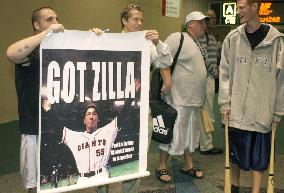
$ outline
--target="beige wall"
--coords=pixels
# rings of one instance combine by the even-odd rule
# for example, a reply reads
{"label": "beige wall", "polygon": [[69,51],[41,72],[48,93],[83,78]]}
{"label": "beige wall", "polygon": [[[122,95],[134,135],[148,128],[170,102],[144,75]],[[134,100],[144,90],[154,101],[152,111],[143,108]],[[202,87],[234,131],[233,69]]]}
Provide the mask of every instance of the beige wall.
{"label": "beige wall", "polygon": [[187,11],[192,10],[198,5],[197,9],[202,11],[207,8],[207,4],[202,4],[202,10],[197,0],[182,0],[181,17],[177,18],[161,17],[161,0],[142,0],[138,1],[122,0],[23,0],[1,1],[0,20],[1,27],[0,30],[1,38],[0,51],[1,55],[0,60],[0,116],[0,123],[17,119],[17,103],[14,82],[14,65],[7,60],[5,55],[6,49],[11,43],[33,34],[30,20],[30,16],[33,10],[42,6],[50,6],[54,8],[59,15],[61,21],[67,29],[88,30],[90,27],[97,26],[103,29],[109,28],[113,32],[120,32],[120,10],[129,3],[138,3],[144,8],[144,17],[145,29],[156,29],[160,32],[160,36],[163,41],[170,33],[181,30],[181,25],[184,20],[184,16]]}

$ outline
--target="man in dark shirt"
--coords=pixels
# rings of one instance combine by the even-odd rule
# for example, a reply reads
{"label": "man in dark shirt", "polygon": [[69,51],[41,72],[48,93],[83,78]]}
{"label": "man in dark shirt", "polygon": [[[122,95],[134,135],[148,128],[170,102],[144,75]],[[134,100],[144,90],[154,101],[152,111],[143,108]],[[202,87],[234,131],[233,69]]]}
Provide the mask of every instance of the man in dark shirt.
{"label": "man in dark shirt", "polygon": [[24,187],[27,188],[29,193],[37,192],[37,159],[36,161],[38,127],[39,113],[38,111],[39,107],[39,70],[40,66],[39,57],[39,46],[44,37],[51,32],[62,32],[64,29],[63,25],[58,23],[58,17],[55,11],[49,7],[43,7],[33,11],[31,19],[35,34],[14,43],[7,48],[7,58],[16,65],[15,70],[15,81],[18,100],[19,127],[21,135],[20,165],[20,170]]}

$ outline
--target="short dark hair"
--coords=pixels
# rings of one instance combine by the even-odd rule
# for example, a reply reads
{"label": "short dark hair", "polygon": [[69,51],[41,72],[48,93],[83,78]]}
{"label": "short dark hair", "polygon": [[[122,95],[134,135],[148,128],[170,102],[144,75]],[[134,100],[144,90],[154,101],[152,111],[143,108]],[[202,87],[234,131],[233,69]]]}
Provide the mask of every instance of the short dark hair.
{"label": "short dark hair", "polygon": [[263,0],[248,0],[252,3],[257,3],[258,7],[258,12],[259,12],[261,4],[261,1]]}
{"label": "short dark hair", "polygon": [[83,112],[83,117],[85,117],[86,113],[88,110],[88,109],[93,108],[95,109],[98,114],[97,107],[93,102],[89,102],[86,106]]}
{"label": "short dark hair", "polygon": [[[258,8],[258,12],[259,12],[261,4],[261,1],[263,0],[247,0],[247,3],[250,5],[254,4],[252,3],[257,3]],[[237,0],[237,1],[238,1],[239,0]]]}
{"label": "short dark hair", "polygon": [[[260,5],[262,0],[247,0],[247,3],[251,4],[256,3],[257,3],[259,7]],[[235,0],[237,1],[239,0]]]}
{"label": "short dark hair", "polygon": [[258,3],[259,6],[261,2],[261,0],[248,0],[248,2],[252,4],[253,3]]}
{"label": "short dark hair", "polygon": [[45,7],[41,7],[33,11],[31,18],[32,25],[35,32],[34,22],[40,21],[39,20],[41,11],[45,9],[49,9],[54,11],[54,9],[50,7],[46,6]]}
{"label": "short dark hair", "polygon": [[133,4],[130,4],[124,8],[121,12],[120,16],[122,27],[123,29],[124,25],[122,21],[123,17],[125,20],[129,20],[128,19],[130,16],[130,11],[135,10],[140,11],[138,12],[143,12],[143,8],[142,10],[141,6]]}

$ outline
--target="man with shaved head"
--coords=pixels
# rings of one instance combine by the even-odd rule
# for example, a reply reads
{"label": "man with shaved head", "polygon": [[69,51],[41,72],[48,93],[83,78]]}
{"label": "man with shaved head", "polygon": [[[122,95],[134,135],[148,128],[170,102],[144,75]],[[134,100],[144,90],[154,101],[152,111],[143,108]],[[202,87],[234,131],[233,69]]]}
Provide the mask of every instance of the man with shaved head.
{"label": "man with shaved head", "polygon": [[49,7],[42,7],[35,10],[32,14],[32,24],[35,34],[31,36],[14,43],[7,48],[7,55],[8,59],[15,64],[16,87],[18,99],[19,127],[21,135],[20,165],[20,169],[23,185],[27,188],[29,193],[33,193],[36,192],[37,180],[37,166],[36,153],[39,118],[39,71],[40,67],[39,46],[44,37],[51,32],[62,32],[64,29],[63,25],[58,22],[58,17],[55,11]]}

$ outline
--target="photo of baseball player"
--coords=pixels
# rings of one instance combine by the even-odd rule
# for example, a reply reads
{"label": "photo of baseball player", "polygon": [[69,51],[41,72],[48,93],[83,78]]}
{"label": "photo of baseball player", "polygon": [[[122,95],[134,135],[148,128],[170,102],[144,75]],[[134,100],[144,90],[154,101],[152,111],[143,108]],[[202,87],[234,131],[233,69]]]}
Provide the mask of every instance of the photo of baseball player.
{"label": "photo of baseball player", "polygon": [[[79,175],[78,179],[77,184],[86,182],[95,178],[108,178],[110,165],[109,164],[110,152],[113,144],[117,136],[118,132],[122,127],[121,121],[128,115],[131,104],[133,99],[131,98],[126,100],[121,111],[119,113],[112,121],[101,127],[97,127],[100,120],[99,111],[96,105],[92,102],[88,102],[84,110],[83,115],[84,131],[75,131],[70,129],[66,126],[64,126],[62,134],[62,139],[61,143],[65,144],[71,151],[75,160]],[[48,99],[44,99],[42,103],[43,113],[47,113],[46,114],[48,120],[48,112],[52,110],[52,106],[49,102]],[[140,80],[135,80],[135,88],[136,94],[139,90],[141,85]]]}

